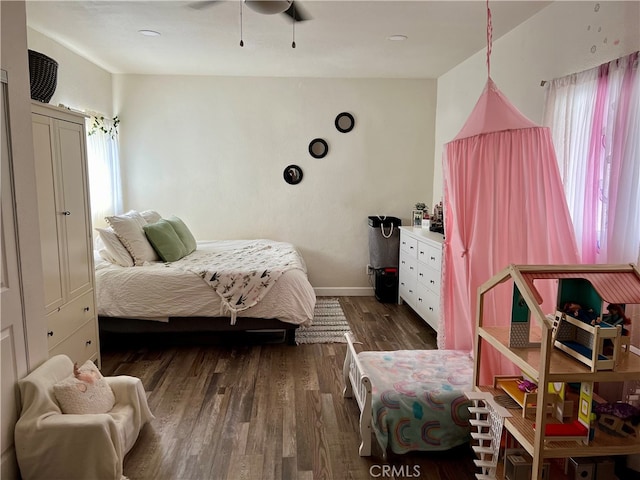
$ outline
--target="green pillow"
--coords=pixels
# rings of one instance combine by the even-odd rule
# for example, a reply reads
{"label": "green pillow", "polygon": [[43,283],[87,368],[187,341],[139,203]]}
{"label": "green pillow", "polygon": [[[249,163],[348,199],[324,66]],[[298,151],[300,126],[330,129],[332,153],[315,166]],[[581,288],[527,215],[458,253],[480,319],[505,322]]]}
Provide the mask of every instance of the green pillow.
{"label": "green pillow", "polygon": [[187,255],[187,249],[172,226],[167,220],[162,219],[157,222],[142,226],[146,236],[154,249],[164,262],[169,262],[176,261]]}
{"label": "green pillow", "polygon": [[197,246],[195,238],[190,231],[186,224],[179,218],[175,216],[171,216],[170,218],[166,219],[171,225],[186,248],[186,254],[189,254],[196,250],[196,246]]}

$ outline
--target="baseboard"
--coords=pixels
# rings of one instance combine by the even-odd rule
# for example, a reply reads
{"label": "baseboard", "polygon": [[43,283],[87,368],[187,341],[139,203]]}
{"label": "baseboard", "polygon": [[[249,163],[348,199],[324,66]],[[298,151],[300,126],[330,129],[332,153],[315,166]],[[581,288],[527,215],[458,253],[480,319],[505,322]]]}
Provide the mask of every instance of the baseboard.
{"label": "baseboard", "polygon": [[374,289],[370,287],[318,287],[314,289],[316,296],[374,296]]}

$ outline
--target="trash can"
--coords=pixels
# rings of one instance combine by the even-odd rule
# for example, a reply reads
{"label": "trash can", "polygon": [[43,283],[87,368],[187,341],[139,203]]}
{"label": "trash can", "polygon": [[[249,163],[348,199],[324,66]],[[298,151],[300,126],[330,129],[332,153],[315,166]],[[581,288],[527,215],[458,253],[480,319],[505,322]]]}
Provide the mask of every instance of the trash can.
{"label": "trash can", "polygon": [[399,255],[400,233],[398,228],[401,224],[401,220],[397,217],[381,216],[368,216],[369,230],[369,234],[368,238],[369,246],[369,264],[373,269],[390,268],[397,268],[399,265]]}

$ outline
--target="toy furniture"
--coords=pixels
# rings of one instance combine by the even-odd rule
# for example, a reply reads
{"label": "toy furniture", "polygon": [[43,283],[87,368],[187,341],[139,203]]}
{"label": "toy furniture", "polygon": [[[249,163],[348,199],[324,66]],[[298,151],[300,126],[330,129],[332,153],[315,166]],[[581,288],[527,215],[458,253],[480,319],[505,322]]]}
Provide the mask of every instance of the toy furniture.
{"label": "toy furniture", "polygon": [[90,479],[121,480],[124,455],[133,447],[143,425],[153,418],[148,406],[142,382],[138,378],[127,376],[104,377],[115,396],[115,404],[109,412],[100,414],[63,414],[54,394],[54,385],[72,376],[75,368],[72,362],[66,355],[58,355],[49,359],[19,382],[22,407],[21,415],[15,427],[15,441],[17,458],[23,480],[52,479]]}
{"label": "toy furniture", "polygon": [[[475,390],[489,393],[494,396],[503,395],[505,391],[480,383],[480,369],[485,348],[492,347],[500,357],[499,364],[511,362],[529,379],[539,386],[536,400],[528,399],[535,408],[522,415],[521,407],[509,410],[512,415],[504,419],[504,428],[532,458],[531,479],[543,478],[544,463],[553,458],[585,458],[604,455],[621,455],[640,454],[640,438],[617,436],[591,424],[592,388],[595,383],[612,382],[640,382],[640,357],[631,351],[614,359],[615,369],[603,371],[597,364],[595,368],[554,346],[552,339],[554,316],[548,317],[541,304],[552,305],[553,311],[571,301],[590,306],[601,316],[605,302],[624,305],[640,304],[640,272],[636,265],[510,265],[479,287],[477,304],[474,379]],[[548,407],[557,393],[541,387],[564,383],[580,384],[581,391],[577,407],[579,426],[571,421],[561,421],[549,413]],[[490,325],[485,313],[484,304],[495,300],[494,289],[499,294],[510,288],[513,294],[511,325],[504,326]],[[544,297],[537,288],[540,281],[548,292]],[[549,298],[554,285],[557,285],[557,298]],[[558,434],[571,433],[569,437]]]}
{"label": "toy furniture", "polygon": [[[621,349],[621,335],[622,327],[618,325],[614,327],[603,322],[593,325],[586,323],[562,312],[557,311],[553,322],[552,339],[556,347],[590,367],[592,371],[601,370],[611,370],[615,368],[615,364]],[[610,340],[613,344],[613,353],[607,356],[604,351],[605,340]]]}

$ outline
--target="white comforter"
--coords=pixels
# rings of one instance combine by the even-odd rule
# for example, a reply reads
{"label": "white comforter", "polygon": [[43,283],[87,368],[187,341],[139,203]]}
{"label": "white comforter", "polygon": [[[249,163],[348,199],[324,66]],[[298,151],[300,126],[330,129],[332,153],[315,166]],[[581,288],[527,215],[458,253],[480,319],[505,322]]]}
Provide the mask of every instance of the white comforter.
{"label": "white comforter", "polygon": [[[199,275],[161,262],[147,264],[140,267],[123,267],[102,261],[96,261],[96,287],[97,309],[100,316],[131,318],[166,321],[168,317],[219,317],[222,306],[221,298]],[[241,312],[241,317],[260,318],[276,318],[285,322],[307,326],[311,324],[315,302],[315,294],[308,280],[305,266],[303,261],[303,269],[294,269],[284,272],[267,293],[257,304]],[[242,248],[255,242],[246,240],[198,242],[198,249],[217,252]]]}

